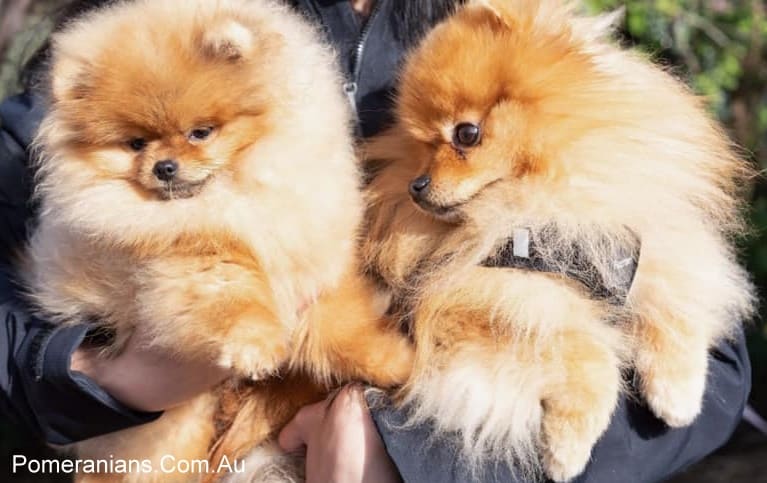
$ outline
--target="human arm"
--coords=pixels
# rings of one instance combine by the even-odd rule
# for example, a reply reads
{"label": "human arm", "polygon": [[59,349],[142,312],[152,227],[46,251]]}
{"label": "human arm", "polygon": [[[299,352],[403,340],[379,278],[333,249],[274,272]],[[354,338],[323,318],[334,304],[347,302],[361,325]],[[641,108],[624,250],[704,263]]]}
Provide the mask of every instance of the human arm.
{"label": "human arm", "polygon": [[0,378],[0,401],[6,416],[22,424],[52,444],[64,445],[151,421],[160,414],[134,411],[112,397],[85,374],[70,370],[69,360],[87,334],[87,326],[54,328],[30,316],[15,299],[5,297],[13,289],[9,287],[7,271],[4,271],[0,285],[3,300],[0,304],[0,318],[4,320],[3,330],[0,334],[0,364],[2,371]]}

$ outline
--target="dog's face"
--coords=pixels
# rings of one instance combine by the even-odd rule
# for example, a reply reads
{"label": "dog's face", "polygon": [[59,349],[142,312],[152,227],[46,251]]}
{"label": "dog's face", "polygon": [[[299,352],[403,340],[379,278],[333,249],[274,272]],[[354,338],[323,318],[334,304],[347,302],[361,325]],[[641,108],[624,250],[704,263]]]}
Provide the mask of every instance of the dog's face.
{"label": "dog's face", "polygon": [[[62,142],[56,149],[64,151],[84,176],[91,176],[94,182],[108,182],[115,188],[135,190],[147,199],[168,200],[195,197],[216,176],[236,176],[238,155],[269,131],[269,110],[279,96],[279,82],[270,81],[265,70],[280,49],[280,35],[223,11],[218,17],[190,20],[187,14],[175,24],[173,18],[168,18],[166,28],[132,30],[125,15],[117,15],[113,22],[106,13],[100,29],[90,26],[91,36],[76,31],[64,33],[54,45],[54,61],[52,73],[52,90],[56,129],[60,131]],[[86,45],[90,37],[97,45]]]}
{"label": "dog's face", "polygon": [[[411,160],[414,175],[408,188],[413,201],[423,210],[444,221],[455,222],[470,215],[472,202],[488,190],[500,190],[507,194],[525,185],[560,180],[579,169],[565,158],[567,146],[596,124],[586,120],[600,104],[599,94],[581,88],[598,75],[592,62],[566,24],[546,30],[535,23],[540,12],[529,5],[497,9],[477,2],[466,7],[433,31],[409,60],[404,70],[398,103],[398,116],[402,129],[413,146]],[[509,203],[508,196],[498,196],[498,203]]]}

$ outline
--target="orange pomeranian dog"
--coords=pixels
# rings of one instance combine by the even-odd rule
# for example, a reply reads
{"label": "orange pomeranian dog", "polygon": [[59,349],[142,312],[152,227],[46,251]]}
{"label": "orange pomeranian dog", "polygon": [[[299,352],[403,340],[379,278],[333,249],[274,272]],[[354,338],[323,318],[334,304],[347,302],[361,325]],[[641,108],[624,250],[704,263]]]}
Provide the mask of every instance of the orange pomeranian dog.
{"label": "orange pomeranian dog", "polygon": [[[710,347],[729,335],[753,309],[752,289],[746,273],[736,262],[731,238],[741,233],[739,189],[752,173],[698,99],[683,84],[638,54],[621,49],[607,38],[615,16],[591,18],[578,15],[569,3],[553,0],[474,0],[432,31],[405,64],[398,96],[396,125],[369,145],[371,203],[364,252],[369,269],[394,296],[396,309],[408,323],[417,347],[415,370],[405,389],[405,401],[413,406],[413,421],[431,420],[438,433],[459,433],[463,438],[463,453],[469,462],[490,458],[526,467],[534,477],[541,467],[550,478],[562,482],[578,475],[589,460],[591,448],[607,427],[623,384],[621,370],[629,364],[635,368],[641,393],[657,416],[673,427],[689,425],[700,412]],[[624,268],[637,266],[632,285]]]}
{"label": "orange pomeranian dog", "polygon": [[[115,332],[114,344],[104,354],[117,353],[136,330],[149,335],[151,345],[183,357],[207,357],[241,377],[261,379],[286,367],[302,373],[317,386],[354,378],[389,387],[407,378],[412,360],[410,343],[378,316],[373,291],[359,274],[355,263],[358,224],[364,209],[351,132],[350,114],[332,52],[320,42],[320,35],[286,7],[268,0],[138,0],[116,3],[75,21],[53,37],[49,109],[38,136],[40,219],[25,259],[28,293],[45,318],[65,325],[91,319]],[[211,392],[166,413],[156,422],[75,445],[81,459],[149,459],[156,469],[163,454],[189,460],[206,458],[213,439],[216,396]],[[292,395],[303,398],[313,390],[300,387],[274,403],[285,406],[279,418],[287,419]],[[122,475],[123,481],[151,481],[152,475]],[[158,481],[173,481],[174,475],[161,474]],[[106,482],[121,479],[116,475],[102,475]],[[181,481],[189,481],[190,475],[175,475]]]}

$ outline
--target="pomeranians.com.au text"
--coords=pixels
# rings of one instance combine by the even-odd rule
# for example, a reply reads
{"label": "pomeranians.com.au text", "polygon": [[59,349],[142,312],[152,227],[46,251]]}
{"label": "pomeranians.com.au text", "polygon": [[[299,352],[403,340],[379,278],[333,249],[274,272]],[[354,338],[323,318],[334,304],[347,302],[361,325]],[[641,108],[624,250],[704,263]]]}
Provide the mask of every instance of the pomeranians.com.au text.
{"label": "pomeranians.com.au text", "polygon": [[213,468],[208,460],[192,460],[178,459],[171,455],[164,456],[157,462],[147,460],[110,458],[106,459],[32,459],[22,455],[14,454],[12,458],[11,466],[13,474],[26,473],[44,475],[77,474],[150,474],[157,473],[196,474],[219,473],[243,473],[245,469],[243,461],[230,461],[226,456]]}

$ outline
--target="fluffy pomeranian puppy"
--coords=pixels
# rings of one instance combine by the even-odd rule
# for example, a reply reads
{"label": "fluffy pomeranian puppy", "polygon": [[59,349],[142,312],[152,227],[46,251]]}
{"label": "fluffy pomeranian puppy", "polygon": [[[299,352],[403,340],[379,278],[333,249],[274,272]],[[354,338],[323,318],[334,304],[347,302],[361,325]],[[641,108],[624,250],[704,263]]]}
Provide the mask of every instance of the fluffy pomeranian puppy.
{"label": "fluffy pomeranian puppy", "polygon": [[[139,0],[120,2],[73,21],[52,38],[50,106],[38,135],[40,220],[30,242],[23,271],[31,299],[45,319],[66,325],[92,320],[116,334],[104,357],[120,351],[131,334],[140,331],[152,346],[183,359],[207,357],[243,378],[261,379],[287,367],[319,386],[353,377],[387,387],[407,378],[412,360],[409,340],[388,327],[376,308],[374,291],[357,272],[357,229],[364,208],[351,131],[351,117],[331,50],[322,44],[318,33],[290,9],[270,0]],[[205,459],[214,435],[215,393],[209,393],[168,412],[154,423],[76,444],[80,458],[149,459],[157,469],[163,454],[185,459]],[[101,475],[107,481],[172,481],[172,474]],[[305,398],[316,389],[288,392],[274,403],[291,409],[290,396]],[[184,482],[190,475],[175,475]]]}
{"label": "fluffy pomeranian puppy", "polygon": [[[737,263],[731,239],[743,232],[739,191],[752,172],[696,97],[683,84],[639,54],[619,48],[608,38],[615,16],[590,18],[577,14],[571,2],[552,0],[474,0],[432,31],[406,62],[399,87],[396,125],[367,146],[372,174],[368,228],[364,251],[369,269],[394,296],[399,313],[408,323],[417,348],[415,370],[405,389],[405,401],[413,407],[413,421],[432,420],[438,433],[460,433],[468,462],[491,458],[525,467],[533,474],[542,467],[553,480],[565,481],[583,472],[592,447],[608,425],[623,386],[621,370],[629,363],[636,369],[639,390],[655,414],[673,428],[690,424],[700,412],[710,347],[728,336],[753,309],[752,289],[746,273]],[[598,296],[593,280],[614,295],[626,287],[623,265],[639,264],[625,303]],[[492,261],[506,258],[508,269]]]}

